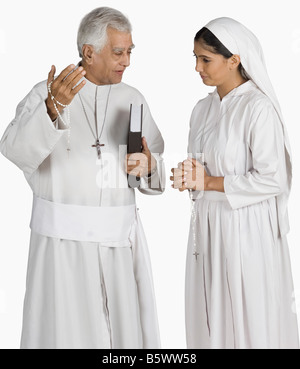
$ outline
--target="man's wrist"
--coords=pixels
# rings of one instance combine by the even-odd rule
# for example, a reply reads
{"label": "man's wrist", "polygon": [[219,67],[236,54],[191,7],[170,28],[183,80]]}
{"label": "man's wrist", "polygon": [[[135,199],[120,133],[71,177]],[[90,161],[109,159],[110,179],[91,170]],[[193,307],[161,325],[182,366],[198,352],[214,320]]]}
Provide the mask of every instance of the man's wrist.
{"label": "man's wrist", "polygon": [[48,115],[52,121],[53,123],[58,117],[58,115],[56,111],[54,109],[54,111],[49,107],[49,103],[47,99],[45,103],[46,104],[47,112]]}

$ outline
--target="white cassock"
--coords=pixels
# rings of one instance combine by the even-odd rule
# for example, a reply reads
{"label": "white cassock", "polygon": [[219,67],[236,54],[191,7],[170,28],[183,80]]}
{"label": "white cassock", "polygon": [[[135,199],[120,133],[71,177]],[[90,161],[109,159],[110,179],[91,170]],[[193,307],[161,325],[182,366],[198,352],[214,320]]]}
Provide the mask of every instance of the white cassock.
{"label": "white cassock", "polygon": [[236,349],[288,349],[299,348],[297,321],[296,314],[293,310],[293,285],[288,246],[286,236],[280,234],[277,206],[277,198],[287,186],[284,138],[281,122],[270,99],[261,92],[251,80],[230,92],[221,102],[217,90],[197,104],[192,114],[189,141],[189,151],[195,159],[200,152],[200,146],[204,147],[205,158],[210,174],[216,177],[225,177],[225,193],[213,192],[195,193],[196,223],[197,247],[198,257],[196,262],[194,254],[193,232],[191,227],[187,260],[186,307],[187,344],[189,348]]}
{"label": "white cassock", "polygon": [[[146,241],[135,203],[135,190],[128,187],[124,164],[125,160],[129,123],[129,104],[144,104],[143,133],[147,140],[149,148],[157,160],[157,171],[149,178],[143,178],[139,190],[146,194],[153,195],[162,193],[164,186],[164,170],[162,158],[164,143],[143,96],[135,89],[123,83],[109,86],[97,86],[88,81],[80,93],[91,127],[88,123],[78,94],[70,105],[71,130],[70,143],[71,153],[67,152],[68,141],[66,128],[60,120],[55,127],[46,112],[47,82],[39,83],[18,106],[16,116],[5,132],[1,142],[1,152],[23,171],[34,195],[31,229],[31,239],[21,347],[31,349],[43,348],[78,349],[155,349],[160,347],[160,342],[150,262]],[[96,148],[92,147],[95,143],[95,109],[97,111],[100,139],[102,153],[101,160],[98,160]],[[65,111],[62,116],[67,119]]]}

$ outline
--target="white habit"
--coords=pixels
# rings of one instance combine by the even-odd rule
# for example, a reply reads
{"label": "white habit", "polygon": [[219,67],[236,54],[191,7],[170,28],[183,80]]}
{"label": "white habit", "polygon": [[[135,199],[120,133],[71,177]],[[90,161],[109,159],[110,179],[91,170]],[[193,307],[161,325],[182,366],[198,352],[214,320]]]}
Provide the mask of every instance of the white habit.
{"label": "white habit", "polygon": [[[97,111],[100,138],[102,157],[98,160],[94,137],[88,123],[78,94],[70,105],[71,128],[70,153],[67,152],[67,130],[60,120],[55,127],[46,112],[47,82],[39,83],[18,106],[16,116],[5,132],[1,142],[1,152],[22,170],[34,194],[34,200],[31,227],[32,231],[28,269],[21,348],[29,349],[45,348],[58,349],[160,349],[160,343],[150,262],[145,237],[135,204],[135,190],[128,188],[124,164],[128,133],[130,104],[144,104],[143,136],[147,139],[149,148],[157,160],[158,168],[151,178],[143,178],[139,190],[146,194],[153,195],[162,193],[164,186],[164,171],[162,157],[164,143],[143,96],[135,89],[123,83],[110,86],[97,86],[88,81],[80,93],[90,123],[95,133],[95,106]],[[62,116],[67,120],[65,111]]]}
{"label": "white habit", "polygon": [[225,193],[213,192],[195,193],[196,221],[197,251],[200,255],[195,260],[192,229],[191,227],[187,259],[186,290],[186,311],[187,343],[189,348],[234,349],[288,349],[299,348],[297,321],[296,314],[292,311],[293,301],[293,286],[287,239],[280,234],[276,198],[286,186],[286,166],[282,125],[272,103],[255,85],[251,80],[230,92],[221,102],[217,90],[196,105],[192,115],[189,142],[189,151],[196,159],[200,147],[201,137],[205,135],[205,161],[212,176],[225,178]]}
{"label": "white habit", "polygon": [[189,151],[195,157],[203,151],[210,175],[224,178],[225,193],[213,192],[203,192],[195,203],[197,216],[196,225],[198,260],[195,261],[192,236],[190,236],[187,260],[186,307],[187,340],[189,348],[235,349],[299,349],[297,317],[293,309],[294,292],[287,238],[289,225],[287,208],[292,176],[291,150],[285,125],[277,98],[268,75],[261,46],[255,35],[240,23],[230,18],[219,18],[212,21],[206,26],[232,54],[238,55],[250,80],[236,88],[221,100],[216,90],[196,105],[192,115],[189,142]]}

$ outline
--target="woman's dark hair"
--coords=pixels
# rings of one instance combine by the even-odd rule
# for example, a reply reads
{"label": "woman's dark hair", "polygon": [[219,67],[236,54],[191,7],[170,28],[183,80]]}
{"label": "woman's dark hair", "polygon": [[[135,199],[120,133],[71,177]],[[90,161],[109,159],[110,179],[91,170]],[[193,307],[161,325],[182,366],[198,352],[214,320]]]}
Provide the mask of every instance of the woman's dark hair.
{"label": "woman's dark hair", "polygon": [[205,27],[204,27],[196,34],[195,39],[196,42],[203,41],[205,45],[210,47],[213,48],[213,52],[217,54],[221,54],[224,58],[228,59],[232,57],[233,55],[219,40],[210,30]]}
{"label": "woman's dark hair", "polygon": [[[232,57],[233,55],[220,41],[208,28],[204,27],[197,33],[194,40],[197,42],[203,41],[205,45],[210,47],[213,49],[213,53],[222,55],[224,58],[228,59]],[[239,69],[239,70],[243,78],[248,79],[249,79],[249,77],[246,72],[241,63],[240,62]]]}

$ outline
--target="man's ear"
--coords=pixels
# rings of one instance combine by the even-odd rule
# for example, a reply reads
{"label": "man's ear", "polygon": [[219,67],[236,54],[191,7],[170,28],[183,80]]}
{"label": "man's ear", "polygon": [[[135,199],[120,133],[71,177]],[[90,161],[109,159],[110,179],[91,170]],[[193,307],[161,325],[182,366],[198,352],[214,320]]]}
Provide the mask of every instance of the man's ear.
{"label": "man's ear", "polygon": [[233,55],[230,59],[230,69],[233,70],[238,68],[241,62],[240,56],[235,54],[236,55]]}
{"label": "man's ear", "polygon": [[85,62],[85,63],[89,65],[92,64],[93,59],[93,55],[95,51],[94,50],[93,46],[85,44],[82,49],[83,59]]}

